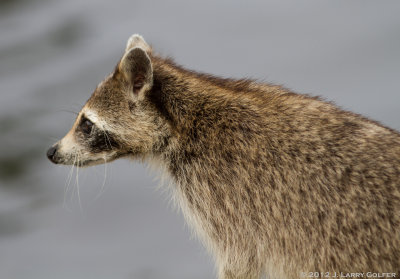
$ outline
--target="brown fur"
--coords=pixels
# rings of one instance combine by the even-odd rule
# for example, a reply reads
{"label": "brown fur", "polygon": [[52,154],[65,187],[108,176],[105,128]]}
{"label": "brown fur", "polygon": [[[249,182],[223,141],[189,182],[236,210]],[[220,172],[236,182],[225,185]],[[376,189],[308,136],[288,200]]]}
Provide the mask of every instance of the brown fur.
{"label": "brown fur", "polygon": [[[400,133],[353,113],[344,111],[317,98],[296,94],[280,87],[246,80],[223,79],[186,70],[172,62],[155,54],[148,48],[146,52],[151,62],[152,70],[151,82],[138,93],[132,93],[135,81],[126,78],[126,69],[119,66],[114,73],[101,84],[85,106],[97,112],[100,118],[110,125],[115,154],[110,160],[125,156],[157,158],[173,179],[175,195],[188,221],[215,257],[219,271],[219,278],[258,278],[265,273],[270,278],[299,278],[301,272],[400,272]],[[148,77],[145,69],[140,77],[142,81]],[[94,155],[88,152],[87,159]]]}

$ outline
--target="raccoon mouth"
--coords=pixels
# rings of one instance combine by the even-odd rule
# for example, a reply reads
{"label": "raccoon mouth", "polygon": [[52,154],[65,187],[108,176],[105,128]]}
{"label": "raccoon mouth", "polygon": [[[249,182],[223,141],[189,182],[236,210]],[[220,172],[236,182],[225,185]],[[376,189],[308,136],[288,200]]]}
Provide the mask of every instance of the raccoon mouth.
{"label": "raccoon mouth", "polygon": [[74,166],[81,167],[87,167],[102,164],[109,163],[115,160],[125,156],[124,154],[116,153],[111,156],[110,155],[103,157],[102,157],[95,159],[90,159],[90,158],[83,160],[79,160],[73,163]]}
{"label": "raccoon mouth", "polygon": [[105,163],[110,161],[112,160],[107,160],[102,158],[91,160],[92,159],[84,160],[77,160],[76,157],[73,159],[67,160],[63,159],[57,160],[52,160],[53,163],[61,165],[70,165],[78,167],[84,167],[96,165]]}
{"label": "raccoon mouth", "polygon": [[55,164],[66,165],[72,165],[78,167],[87,167],[111,162],[119,158],[129,155],[129,153],[113,150],[115,151],[109,152],[105,152],[94,154],[90,156],[84,155],[80,152],[74,152],[65,154],[60,151],[58,145],[51,147],[47,152],[47,156],[49,160]]}
{"label": "raccoon mouth", "polygon": [[87,167],[102,164],[107,163],[113,160],[108,160],[104,158],[105,159],[101,158],[92,160],[91,159],[87,160],[74,162],[73,165],[79,167]]}

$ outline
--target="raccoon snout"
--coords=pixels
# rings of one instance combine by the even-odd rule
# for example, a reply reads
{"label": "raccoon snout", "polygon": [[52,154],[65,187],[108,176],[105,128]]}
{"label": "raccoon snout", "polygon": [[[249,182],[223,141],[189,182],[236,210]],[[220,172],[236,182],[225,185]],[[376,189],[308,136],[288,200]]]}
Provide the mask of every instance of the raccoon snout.
{"label": "raccoon snout", "polygon": [[58,145],[55,145],[48,149],[47,154],[48,159],[52,162],[56,164],[58,163],[55,159],[55,155],[57,151]]}

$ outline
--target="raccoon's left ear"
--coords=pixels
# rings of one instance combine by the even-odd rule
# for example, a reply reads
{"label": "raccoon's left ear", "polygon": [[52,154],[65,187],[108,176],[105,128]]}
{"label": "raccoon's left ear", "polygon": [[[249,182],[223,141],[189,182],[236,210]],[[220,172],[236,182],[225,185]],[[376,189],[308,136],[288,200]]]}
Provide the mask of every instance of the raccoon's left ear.
{"label": "raccoon's left ear", "polygon": [[119,65],[119,69],[123,75],[130,84],[130,88],[132,88],[133,93],[137,98],[142,98],[145,92],[151,88],[153,81],[153,73],[151,61],[145,50],[139,47],[134,47],[127,52],[123,57]]}
{"label": "raccoon's left ear", "polygon": [[146,51],[148,53],[152,52],[151,51],[151,48],[146,42],[142,36],[138,34],[133,34],[128,40],[125,51],[126,52],[135,47],[139,47]]}

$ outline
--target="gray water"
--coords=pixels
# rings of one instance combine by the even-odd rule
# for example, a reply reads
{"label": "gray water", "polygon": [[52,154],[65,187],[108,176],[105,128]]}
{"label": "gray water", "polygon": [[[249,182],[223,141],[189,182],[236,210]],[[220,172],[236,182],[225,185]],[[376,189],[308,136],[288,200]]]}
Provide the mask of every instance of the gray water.
{"label": "gray water", "polygon": [[212,259],[192,235],[179,212],[171,206],[168,194],[144,164],[123,160],[70,174],[71,168],[52,165],[45,157],[46,149],[69,130],[77,113],[96,86],[113,68],[123,52],[127,38],[134,33],[140,33],[160,53],[174,57],[177,62],[189,68],[226,77],[250,77],[283,85],[298,92],[321,96],[345,108],[377,120],[400,131],[400,30],[400,1],[323,1],[319,0],[307,1],[110,1],[2,0],[0,7],[0,279],[30,278],[85,279],[214,278],[215,274]]}

